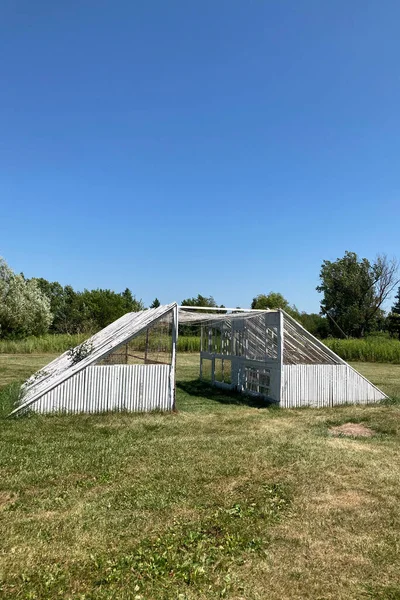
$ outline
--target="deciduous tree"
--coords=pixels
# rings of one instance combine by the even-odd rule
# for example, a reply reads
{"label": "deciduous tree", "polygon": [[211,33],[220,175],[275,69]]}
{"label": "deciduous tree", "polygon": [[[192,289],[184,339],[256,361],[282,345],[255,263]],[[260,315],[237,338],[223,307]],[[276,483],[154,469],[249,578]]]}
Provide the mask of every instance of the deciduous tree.
{"label": "deciduous tree", "polygon": [[300,314],[298,310],[295,306],[291,306],[288,301],[281,293],[275,292],[271,292],[268,294],[260,294],[255,297],[252,302],[251,307],[253,309],[265,310],[268,309],[282,309],[292,316],[297,319],[299,318]]}
{"label": "deciduous tree", "polygon": [[0,337],[22,337],[30,335],[38,335],[46,333],[52,320],[52,314],[50,308],[50,302],[46,295],[40,290],[38,283],[34,280],[26,280],[23,275],[16,275],[2,258],[0,258]]}
{"label": "deciduous tree", "polygon": [[327,260],[323,262],[320,274],[321,283],[316,290],[323,294],[320,310],[330,318],[330,329],[335,336],[341,331],[348,336],[361,337],[373,330],[382,311],[383,304],[399,281],[397,277],[397,260],[390,260],[384,255],[378,256],[372,264],[367,258],[360,259],[354,252],[346,252],[344,256],[333,262]]}

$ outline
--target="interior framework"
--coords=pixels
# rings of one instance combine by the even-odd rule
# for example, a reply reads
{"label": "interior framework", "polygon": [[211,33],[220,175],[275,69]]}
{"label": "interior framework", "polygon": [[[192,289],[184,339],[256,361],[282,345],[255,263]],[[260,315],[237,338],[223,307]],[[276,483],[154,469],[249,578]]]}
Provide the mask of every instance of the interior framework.
{"label": "interior framework", "polygon": [[264,313],[237,317],[232,319],[220,320],[201,326],[200,378],[220,388],[232,390],[243,393],[262,397],[279,402],[280,376],[281,339],[280,332],[280,313]]}

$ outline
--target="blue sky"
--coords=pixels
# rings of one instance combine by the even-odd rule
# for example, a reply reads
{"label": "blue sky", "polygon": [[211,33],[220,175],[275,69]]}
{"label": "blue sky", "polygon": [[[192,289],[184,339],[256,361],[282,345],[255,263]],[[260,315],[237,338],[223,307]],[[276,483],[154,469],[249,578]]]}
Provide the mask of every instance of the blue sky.
{"label": "blue sky", "polygon": [[209,0],[97,1],[3,0],[0,9],[0,203],[0,253],[17,272],[72,284],[76,289],[106,287],[121,291],[127,286],[148,305],[157,295],[163,303],[203,293],[226,305],[249,306],[255,294],[278,290],[302,310],[318,311],[319,295],[315,290],[322,260],[334,260],[349,250],[372,259],[380,252],[399,257],[400,127],[400,3],[396,0],[336,0],[330,3],[319,0]]}

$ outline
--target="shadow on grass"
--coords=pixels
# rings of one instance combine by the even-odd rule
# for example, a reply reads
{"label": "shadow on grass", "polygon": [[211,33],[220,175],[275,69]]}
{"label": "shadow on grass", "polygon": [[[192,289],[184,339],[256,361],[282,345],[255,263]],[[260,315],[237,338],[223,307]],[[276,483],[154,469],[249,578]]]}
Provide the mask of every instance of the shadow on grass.
{"label": "shadow on grass", "polygon": [[212,386],[197,379],[196,380],[186,381],[176,381],[176,387],[180,390],[188,395],[208,400],[222,404],[231,405],[241,405],[259,409],[263,408],[278,408],[278,406],[275,402],[255,397],[248,396],[230,391],[226,391]]}

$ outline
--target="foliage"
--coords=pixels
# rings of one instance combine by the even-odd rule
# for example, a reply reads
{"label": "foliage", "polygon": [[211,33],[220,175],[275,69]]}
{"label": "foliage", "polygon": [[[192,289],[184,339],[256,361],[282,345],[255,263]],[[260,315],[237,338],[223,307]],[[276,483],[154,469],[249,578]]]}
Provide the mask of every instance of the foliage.
{"label": "foliage", "polygon": [[314,313],[309,313],[303,312],[297,317],[295,317],[303,326],[306,329],[313,335],[321,339],[327,338],[330,332],[329,325],[327,317]]}
{"label": "foliage", "polygon": [[291,306],[286,298],[281,294],[277,292],[270,292],[268,295],[260,294],[253,298],[251,306],[252,309],[266,310],[267,309],[282,309],[295,318],[299,319],[300,315],[299,311],[295,306]]}
{"label": "foliage", "polygon": [[160,302],[158,298],[156,297],[153,301],[150,306],[150,308],[158,308],[160,306]]}
{"label": "foliage", "polygon": [[4,338],[17,337],[22,337],[30,335],[38,335],[46,333],[52,320],[49,300],[41,291],[38,285],[35,281],[28,281],[21,275],[17,275],[9,268],[4,259],[0,258],[0,337]]}
{"label": "foliage", "polygon": [[[205,307],[212,307],[216,308],[219,307],[212,296],[207,297],[200,294],[196,297],[188,298],[181,301],[182,306]],[[224,306],[220,304],[219,308],[224,308]]]}
{"label": "foliage", "polygon": [[43,293],[49,298],[51,310],[54,316],[51,331],[55,333],[63,333],[74,334],[86,332],[94,332],[106,326],[128,312],[134,312],[145,309],[143,303],[135,299],[130,289],[126,288],[121,294],[108,289],[85,290],[77,293],[69,284],[63,287],[57,282],[49,282],[43,278],[35,280]]}
{"label": "foliage", "polygon": [[[203,307],[218,308],[217,304],[212,296],[207,297],[200,294],[198,296],[182,300],[181,305],[184,306]],[[201,325],[182,325],[180,328],[181,333],[185,336],[195,336],[197,337],[200,336]],[[227,311],[217,311],[221,314]],[[224,308],[224,305],[220,305],[219,308]]]}
{"label": "foliage", "polygon": [[42,293],[49,299],[50,303],[50,309],[53,316],[53,320],[51,326],[54,331],[57,331],[56,325],[60,320],[62,316],[62,311],[65,300],[65,292],[63,286],[58,282],[50,282],[43,278],[37,278],[32,281],[36,281],[37,284]]}
{"label": "foliage", "polygon": [[128,312],[136,312],[144,308],[142,303],[133,298],[131,292],[127,289],[121,295],[109,289],[98,289],[89,291],[85,289],[80,297],[87,312],[90,320],[94,323],[96,329],[102,329]]}
{"label": "foliage", "polygon": [[393,312],[392,312],[388,315],[387,322],[387,328],[389,332],[393,337],[397,336],[400,341],[400,315]]}
{"label": "foliage", "polygon": [[395,298],[396,301],[392,307],[391,312],[395,314],[400,315],[400,286],[396,295]]}
{"label": "foliage", "polygon": [[376,328],[378,319],[382,312],[381,307],[397,283],[396,275],[397,269],[396,261],[390,261],[384,256],[380,256],[372,263],[366,258],[359,259],[356,253],[346,251],[345,255],[334,262],[325,260],[322,265],[320,275],[321,284],[315,289],[324,295],[320,305],[323,313],[329,316],[329,326],[333,335],[337,335],[341,332],[348,336],[361,337]]}
{"label": "foliage", "polygon": [[93,345],[90,341],[86,341],[81,344],[75,347],[70,348],[67,353],[72,365],[76,364],[84,359],[89,356],[93,349]]}
{"label": "foliage", "polygon": [[391,312],[388,316],[387,321],[387,326],[388,330],[392,336],[397,336],[400,341],[400,286],[394,300],[397,300],[392,307]]}

